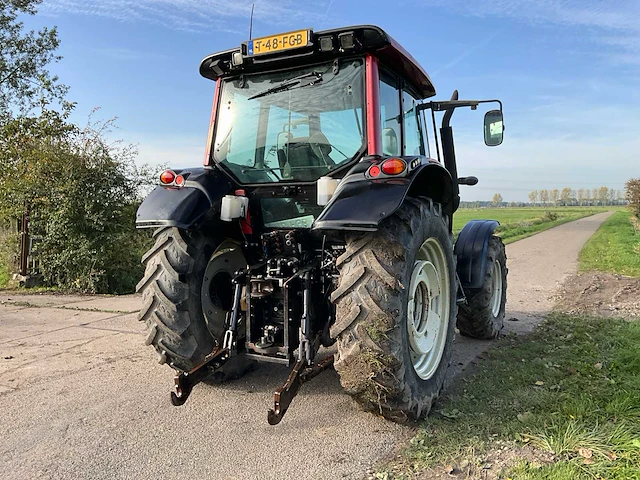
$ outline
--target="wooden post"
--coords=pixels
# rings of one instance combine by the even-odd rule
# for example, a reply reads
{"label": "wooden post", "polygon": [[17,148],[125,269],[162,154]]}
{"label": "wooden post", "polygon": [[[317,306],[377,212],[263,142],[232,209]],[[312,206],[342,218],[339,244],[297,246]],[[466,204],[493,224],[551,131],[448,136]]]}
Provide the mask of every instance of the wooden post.
{"label": "wooden post", "polygon": [[29,206],[25,201],[25,209],[23,214],[21,218],[20,241],[20,261],[19,274],[24,277],[28,276],[28,271],[29,241],[29,234],[28,230],[29,224]]}

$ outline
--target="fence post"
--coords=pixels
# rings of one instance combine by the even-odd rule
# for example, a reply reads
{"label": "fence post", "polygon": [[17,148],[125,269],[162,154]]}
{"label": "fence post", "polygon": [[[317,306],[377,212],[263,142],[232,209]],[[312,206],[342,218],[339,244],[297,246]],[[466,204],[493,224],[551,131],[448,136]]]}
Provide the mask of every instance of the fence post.
{"label": "fence post", "polygon": [[28,274],[28,269],[29,243],[29,206],[25,201],[25,209],[22,215],[21,219],[20,242],[20,261],[19,274],[25,278]]}

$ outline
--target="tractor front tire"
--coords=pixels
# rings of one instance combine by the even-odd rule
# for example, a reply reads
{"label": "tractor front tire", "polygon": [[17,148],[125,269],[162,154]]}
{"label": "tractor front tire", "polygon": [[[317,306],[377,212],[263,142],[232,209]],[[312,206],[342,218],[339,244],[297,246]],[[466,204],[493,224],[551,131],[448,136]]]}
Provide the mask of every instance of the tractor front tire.
{"label": "tractor front tire", "polygon": [[[166,363],[176,370],[182,372],[188,372],[202,363],[221,340],[212,335],[212,326],[208,326],[203,313],[202,288],[206,268],[219,243],[199,232],[189,232],[171,227],[158,229],[154,234],[155,244],[143,257],[142,261],[145,266],[145,275],[136,288],[138,292],[142,292],[143,306],[138,319],[146,323],[148,331],[145,345],[153,345],[158,355],[159,364]],[[222,381],[240,376],[246,368],[246,361],[242,352],[213,373],[212,380]],[[215,325],[214,331],[223,331],[224,324]],[[233,272],[229,272],[230,279]]]}
{"label": "tractor front tire", "polygon": [[500,238],[492,235],[486,253],[486,264],[482,288],[476,289],[464,289],[467,303],[460,306],[458,314],[457,327],[462,335],[479,339],[493,339],[499,336],[504,324],[507,287],[507,272],[505,246]]}
{"label": "tractor front tire", "polygon": [[336,305],[336,321],[331,330],[331,338],[337,338],[336,370],[339,374],[343,388],[365,409],[400,423],[417,419],[427,414],[442,389],[450,359],[457,311],[455,263],[447,217],[443,216],[441,206],[428,199],[407,198],[397,212],[383,222],[376,232],[348,238],[345,252],[336,260],[341,276],[331,299]]}

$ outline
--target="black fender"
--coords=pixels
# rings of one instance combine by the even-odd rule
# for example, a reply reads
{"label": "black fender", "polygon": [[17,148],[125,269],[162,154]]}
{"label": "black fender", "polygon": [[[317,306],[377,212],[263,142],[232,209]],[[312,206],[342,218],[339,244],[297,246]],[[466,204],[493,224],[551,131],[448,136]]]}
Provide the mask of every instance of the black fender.
{"label": "black fender", "polygon": [[485,277],[486,263],[486,254],[489,242],[495,230],[498,226],[500,222],[493,220],[473,220],[466,224],[460,233],[455,244],[454,253],[457,258],[457,273],[463,288],[470,289],[474,289],[481,288]]}
{"label": "black fender", "polygon": [[376,179],[367,178],[365,174],[373,162],[380,163],[379,158],[368,161],[364,159],[350,170],[340,183],[330,201],[314,222],[311,230],[333,230],[376,231],[381,221],[393,214],[402,204],[407,196],[414,197],[425,196],[442,205],[444,214],[451,216],[453,212],[453,184],[449,172],[437,161],[423,157],[402,157],[410,165],[414,162],[418,165],[405,176]]}
{"label": "black fender", "polygon": [[136,223],[136,228],[153,228],[169,226],[187,229],[192,227],[202,219],[212,210],[216,212],[220,210],[221,201],[224,196],[233,192],[234,187],[226,177],[216,169],[193,168],[182,170],[173,170],[185,177],[185,184],[181,187],[158,186],[148,195],[137,210]]}

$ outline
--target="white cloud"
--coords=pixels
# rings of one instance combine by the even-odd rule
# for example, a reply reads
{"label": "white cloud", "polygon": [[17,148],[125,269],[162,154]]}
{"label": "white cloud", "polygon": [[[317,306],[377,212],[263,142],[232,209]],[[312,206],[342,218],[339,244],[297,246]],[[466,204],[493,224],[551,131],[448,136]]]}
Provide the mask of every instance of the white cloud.
{"label": "white cloud", "polygon": [[418,0],[421,4],[442,7],[466,16],[510,18],[533,24],[552,24],[573,27],[584,27],[598,31],[596,35],[589,31],[584,35],[599,45],[607,48],[608,52],[612,52],[601,57],[612,64],[640,64],[640,2],[636,0],[475,0],[471,2],[467,0]]}
{"label": "white cloud", "polygon": [[104,17],[126,22],[145,22],[182,30],[201,32],[214,30],[236,33],[245,33],[248,27],[252,3],[255,3],[254,19],[271,25],[285,25],[305,21],[324,20],[328,11],[327,2],[308,4],[304,7],[292,0],[168,0],[49,0],[40,7],[42,12],[51,14],[66,13]]}
{"label": "white cloud", "polygon": [[540,22],[605,28],[615,30],[639,30],[638,18],[640,14],[640,3],[634,0],[503,0],[476,0],[472,2],[465,0],[425,0],[421,3],[441,6],[454,9],[459,13],[476,16],[495,16],[515,18],[532,22]]}

